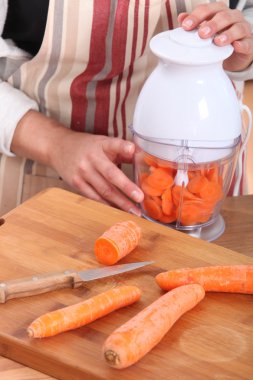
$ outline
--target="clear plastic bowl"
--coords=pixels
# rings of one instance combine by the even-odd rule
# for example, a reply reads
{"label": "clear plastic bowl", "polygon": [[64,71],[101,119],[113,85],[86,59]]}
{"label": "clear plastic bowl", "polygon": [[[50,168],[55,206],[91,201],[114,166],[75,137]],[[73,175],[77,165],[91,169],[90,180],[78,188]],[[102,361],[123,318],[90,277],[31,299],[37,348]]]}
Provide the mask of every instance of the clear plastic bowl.
{"label": "clear plastic bowl", "polygon": [[241,138],[236,139],[226,147],[216,142],[214,147],[199,147],[183,140],[181,144],[165,143],[148,140],[134,133],[133,138],[136,145],[136,150],[134,163],[135,181],[145,194],[144,200],[141,204],[142,214],[146,219],[158,222],[183,231],[188,231],[210,225],[217,220],[223,201],[229,190],[233,176]]}

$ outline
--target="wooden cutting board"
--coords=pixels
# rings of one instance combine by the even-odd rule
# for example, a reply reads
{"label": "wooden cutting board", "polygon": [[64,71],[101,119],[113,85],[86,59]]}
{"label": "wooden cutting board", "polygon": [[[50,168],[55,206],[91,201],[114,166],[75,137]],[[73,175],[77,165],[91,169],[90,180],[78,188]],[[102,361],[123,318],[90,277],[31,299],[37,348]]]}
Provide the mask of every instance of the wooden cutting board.
{"label": "wooden cutting board", "polygon": [[[74,290],[68,289],[21,299],[12,300],[0,305],[0,354],[62,380],[93,379],[128,380],[133,379],[183,379],[252,380],[253,373],[253,295],[209,293],[201,303],[182,317],[155,348],[141,360],[131,367],[121,371],[109,368],[103,360],[101,353],[101,348],[107,336],[115,329],[162,294],[154,280],[155,275],[164,270],[189,266],[193,267],[206,265],[233,264],[253,264],[253,259],[232,251],[185,235],[181,233],[84,198],[60,189],[53,188],[39,194],[23,204],[5,216],[5,223],[0,226],[0,281],[72,268],[77,270],[99,266],[94,257],[93,248],[95,239],[114,223],[129,219],[135,220],[142,228],[143,234],[139,247],[125,258],[120,263],[154,260],[155,264],[130,273],[88,283],[83,287]],[[32,340],[27,337],[26,328],[37,317],[45,312],[81,301],[107,289],[120,284],[135,284],[143,290],[143,296],[138,303],[117,311],[86,326],[51,338]]]}

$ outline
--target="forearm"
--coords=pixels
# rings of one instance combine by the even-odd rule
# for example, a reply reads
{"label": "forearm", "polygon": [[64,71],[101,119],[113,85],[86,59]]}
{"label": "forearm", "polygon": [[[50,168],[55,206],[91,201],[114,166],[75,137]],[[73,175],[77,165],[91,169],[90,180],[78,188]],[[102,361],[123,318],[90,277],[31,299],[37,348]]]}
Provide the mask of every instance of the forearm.
{"label": "forearm", "polygon": [[11,145],[11,151],[17,155],[34,160],[46,165],[53,166],[53,152],[62,139],[64,137],[68,134],[74,133],[64,126],[51,118],[49,118],[36,111],[30,110],[21,118],[15,130]]}

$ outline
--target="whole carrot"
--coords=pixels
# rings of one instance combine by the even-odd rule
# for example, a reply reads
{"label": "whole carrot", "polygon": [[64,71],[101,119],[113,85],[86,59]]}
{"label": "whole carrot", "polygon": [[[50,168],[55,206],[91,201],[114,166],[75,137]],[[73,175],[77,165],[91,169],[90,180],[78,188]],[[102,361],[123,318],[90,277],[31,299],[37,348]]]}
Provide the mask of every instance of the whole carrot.
{"label": "whole carrot", "polygon": [[206,291],[240,293],[253,294],[253,265],[230,265],[228,266],[211,266],[195,268],[186,268],[162,272],[156,276],[156,282],[163,290],[169,290],[182,285],[194,283],[197,283],[202,285]]}
{"label": "whole carrot", "polygon": [[131,252],[138,245],[141,235],[141,228],[133,221],[130,220],[126,221],[117,223],[110,228],[106,231],[96,240],[94,249],[97,260],[101,263],[105,265],[112,265]]}
{"label": "whole carrot", "polygon": [[43,315],[33,321],[27,330],[29,337],[40,338],[53,336],[62,332],[77,328],[85,325],[108,314],[113,311],[125,306],[129,305],[139,300],[141,295],[140,289],[134,286],[119,286],[84,301]]}
{"label": "whole carrot", "polygon": [[205,294],[203,287],[197,284],[193,284],[180,287],[173,290],[162,296],[139,313],[134,317],[113,332],[107,339],[103,347],[103,354],[106,361],[110,366],[118,369],[125,368],[135,363],[151,350],[156,345],[157,345],[172,326],[184,313],[191,309],[203,299]]}

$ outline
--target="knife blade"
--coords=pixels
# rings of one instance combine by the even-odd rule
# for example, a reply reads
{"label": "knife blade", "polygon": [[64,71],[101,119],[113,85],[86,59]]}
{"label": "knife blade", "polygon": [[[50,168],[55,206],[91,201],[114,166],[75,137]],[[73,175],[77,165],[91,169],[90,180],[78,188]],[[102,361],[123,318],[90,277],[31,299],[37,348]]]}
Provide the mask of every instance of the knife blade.
{"label": "knife blade", "polygon": [[40,275],[35,275],[31,277],[17,279],[0,283],[0,303],[5,303],[8,299],[18,298],[40,294],[64,288],[76,288],[82,285],[86,282],[94,280],[108,277],[134,270],[153,263],[153,261],[148,261],[144,262],[138,262],[97,268],[80,271],[68,270],[61,272],[48,273]]}

